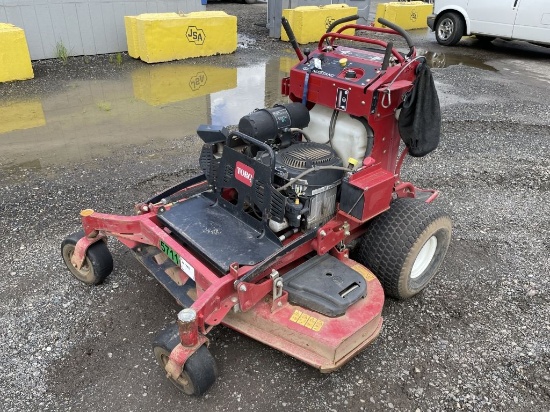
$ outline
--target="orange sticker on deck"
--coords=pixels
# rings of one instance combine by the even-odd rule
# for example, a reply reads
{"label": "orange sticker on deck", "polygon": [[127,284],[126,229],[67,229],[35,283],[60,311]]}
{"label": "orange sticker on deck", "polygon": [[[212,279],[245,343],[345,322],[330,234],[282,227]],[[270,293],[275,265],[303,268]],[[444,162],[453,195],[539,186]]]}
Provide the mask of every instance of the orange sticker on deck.
{"label": "orange sticker on deck", "polygon": [[324,324],[325,323],[321,320],[307,314],[299,310],[295,310],[291,316],[290,321],[298,324],[317,332],[320,331]]}
{"label": "orange sticker on deck", "polygon": [[368,282],[377,278],[376,277],[370,270],[359,264],[352,266],[352,269],[362,275],[364,279]]}

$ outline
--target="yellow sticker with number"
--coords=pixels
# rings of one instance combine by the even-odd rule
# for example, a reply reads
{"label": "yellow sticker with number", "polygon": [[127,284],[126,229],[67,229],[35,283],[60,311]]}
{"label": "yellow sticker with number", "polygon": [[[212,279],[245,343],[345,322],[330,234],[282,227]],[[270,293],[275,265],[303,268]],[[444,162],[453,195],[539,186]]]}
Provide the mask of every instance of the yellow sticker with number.
{"label": "yellow sticker with number", "polygon": [[304,313],[303,313],[298,320],[297,323],[303,326],[306,324],[310,317],[310,316]]}
{"label": "yellow sticker with number", "polygon": [[317,332],[320,331],[324,323],[322,320],[317,320],[314,325],[313,324],[312,330]]}
{"label": "yellow sticker with number", "polygon": [[295,322],[297,322],[300,317],[302,314],[302,312],[298,310],[295,310],[292,315],[290,319],[290,321]]}
{"label": "yellow sticker with number", "polygon": [[314,331],[319,332],[322,328],[325,322],[313,316],[311,316],[299,310],[295,310],[291,316],[289,321],[296,323]]}

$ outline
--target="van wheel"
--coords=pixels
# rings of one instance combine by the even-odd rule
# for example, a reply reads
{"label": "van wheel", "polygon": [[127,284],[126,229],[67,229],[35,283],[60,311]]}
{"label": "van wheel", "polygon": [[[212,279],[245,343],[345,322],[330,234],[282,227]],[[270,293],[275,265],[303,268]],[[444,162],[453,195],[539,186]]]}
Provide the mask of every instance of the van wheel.
{"label": "van wheel", "polygon": [[453,12],[446,12],[437,21],[435,29],[436,39],[439,44],[447,46],[453,46],[459,42],[464,33],[464,23],[461,16]]}

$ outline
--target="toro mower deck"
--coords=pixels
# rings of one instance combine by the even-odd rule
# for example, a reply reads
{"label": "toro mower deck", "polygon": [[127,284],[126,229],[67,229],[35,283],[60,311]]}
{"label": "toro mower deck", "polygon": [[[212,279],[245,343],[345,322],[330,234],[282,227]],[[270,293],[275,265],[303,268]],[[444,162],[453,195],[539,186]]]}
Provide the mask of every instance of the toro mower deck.
{"label": "toro mower deck", "polygon": [[[183,307],[174,326],[163,330],[154,341],[154,354],[172,382],[186,394],[201,395],[213,384],[217,376],[216,363],[207,348],[209,330],[220,323],[299,359],[325,373],[338,369],[378,336],[382,323],[381,313],[385,295],[400,299],[410,297],[425,288],[440,266],[450,242],[451,222],[446,214],[430,204],[438,195],[434,190],[422,190],[400,179],[400,167],[407,154],[420,157],[435,149],[439,140],[439,105],[429,69],[422,57],[417,57],[410,39],[402,29],[383,20],[390,30],[347,23],[334,33],[331,28],[357,19],[357,15],[336,22],[321,39],[316,50],[300,51],[286,20],[282,21],[300,61],[282,83],[282,91],[290,101],[272,108],[256,110],[242,118],[235,133],[216,125],[201,125],[196,133],[205,142],[199,160],[201,175],[177,185],[136,206],[136,216],[107,215],[88,209],[81,211],[83,230],[64,239],[61,253],[70,271],[85,284],[100,284],[113,269],[113,261],[105,241],[111,236],[122,242]],[[343,33],[347,28],[403,36],[409,45],[408,54],[401,54],[391,43]],[[338,45],[337,41],[349,41],[363,48]],[[406,147],[400,152],[401,139]]]}

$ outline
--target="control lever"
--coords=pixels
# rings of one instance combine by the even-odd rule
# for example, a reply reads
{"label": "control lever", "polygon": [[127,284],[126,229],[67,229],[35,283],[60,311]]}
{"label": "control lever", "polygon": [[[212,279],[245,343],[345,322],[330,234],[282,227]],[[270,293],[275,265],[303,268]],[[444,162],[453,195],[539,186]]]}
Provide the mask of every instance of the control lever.
{"label": "control lever", "polygon": [[304,60],[304,56],[298,46],[295,36],[291,27],[287,19],[283,16],[281,19],[281,22],[283,27],[296,54],[300,61]]}
{"label": "control lever", "polygon": [[[351,16],[344,17],[334,21],[327,29],[326,32],[327,33],[331,32],[335,27],[343,23],[345,23],[357,20],[361,17],[358,15],[353,15]],[[327,37],[326,42],[327,46],[331,45],[330,44],[328,39]]]}
{"label": "control lever", "polygon": [[410,36],[404,29],[397,25],[383,18],[378,18],[378,22],[392,29],[401,35],[406,41],[408,45],[410,50],[408,56],[411,56],[414,52],[414,45],[411,37]]}
{"label": "control lever", "polygon": [[357,20],[361,17],[358,15],[353,15],[351,16],[344,17],[334,21],[327,29],[326,32],[327,33],[331,32],[335,27],[343,23],[345,23]]}
{"label": "control lever", "polygon": [[386,47],[383,62],[381,68],[382,71],[386,71],[389,66],[390,58],[392,54],[393,44],[393,42],[388,42]]}
{"label": "control lever", "polygon": [[309,61],[309,56],[311,52],[312,51],[308,48],[305,48],[303,52],[304,56],[305,54],[306,59],[306,63],[310,62]]}

